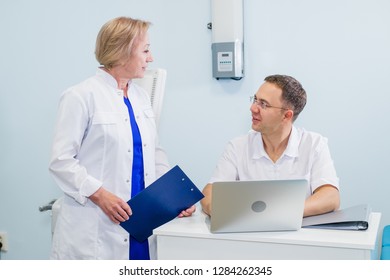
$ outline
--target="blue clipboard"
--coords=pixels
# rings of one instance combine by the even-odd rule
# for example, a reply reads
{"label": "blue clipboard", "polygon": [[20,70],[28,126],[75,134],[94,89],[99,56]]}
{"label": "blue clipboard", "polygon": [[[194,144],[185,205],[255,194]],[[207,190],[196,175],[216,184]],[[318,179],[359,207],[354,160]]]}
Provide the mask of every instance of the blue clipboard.
{"label": "blue clipboard", "polygon": [[150,185],[127,202],[132,210],[132,214],[128,220],[119,224],[140,243],[153,234],[153,230],[178,216],[182,210],[187,209],[201,200],[204,196],[201,192],[181,169],[177,165],[170,170]]}

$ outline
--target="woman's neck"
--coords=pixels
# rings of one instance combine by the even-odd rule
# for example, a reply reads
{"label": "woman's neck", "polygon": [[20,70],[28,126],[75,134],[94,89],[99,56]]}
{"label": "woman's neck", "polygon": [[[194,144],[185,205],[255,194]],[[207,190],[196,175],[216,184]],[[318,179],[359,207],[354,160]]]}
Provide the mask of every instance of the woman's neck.
{"label": "woman's neck", "polygon": [[127,98],[127,94],[129,79],[125,78],[121,78],[121,75],[114,69],[116,68],[106,69],[108,68],[103,68],[106,72],[110,74],[117,82],[117,88],[123,90],[125,98],[126,96]]}
{"label": "woman's neck", "polygon": [[118,84],[118,89],[125,90],[127,91],[128,85],[129,80],[127,79],[116,79]]}

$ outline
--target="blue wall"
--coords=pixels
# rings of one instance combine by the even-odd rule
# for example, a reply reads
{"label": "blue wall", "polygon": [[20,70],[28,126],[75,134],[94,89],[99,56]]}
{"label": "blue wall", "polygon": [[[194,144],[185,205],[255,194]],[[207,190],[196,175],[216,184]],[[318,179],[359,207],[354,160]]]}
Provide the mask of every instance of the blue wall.
{"label": "blue wall", "polygon": [[308,93],[308,104],[296,124],[321,133],[329,138],[330,146],[341,181],[342,208],[361,203],[369,203],[375,212],[382,212],[382,226],[390,223],[390,215],[388,179],[390,150],[387,139],[390,135],[388,111],[390,102],[388,79],[390,72],[390,2],[385,0],[334,0],[322,1],[300,0],[244,0],[245,65],[246,77],[239,81],[213,79],[211,71],[211,31],[206,28],[211,19],[210,0],[97,0],[91,1],[15,0],[0,2],[0,80],[0,145],[2,152],[0,159],[0,230],[8,233],[9,251],[2,254],[2,259],[47,259],[50,251],[50,212],[38,212],[38,207],[61,195],[47,171],[48,160],[59,96],[65,88],[94,74],[98,65],[94,57],[95,38],[102,24],[111,18],[123,15],[145,19],[153,22],[150,35],[154,60],[150,67],[167,69],[168,73],[160,130],[161,142],[168,152],[171,164],[179,164],[201,189],[205,185],[227,141],[233,137],[246,132],[250,127],[249,96],[255,92],[266,75],[277,73],[292,75],[301,81]]}

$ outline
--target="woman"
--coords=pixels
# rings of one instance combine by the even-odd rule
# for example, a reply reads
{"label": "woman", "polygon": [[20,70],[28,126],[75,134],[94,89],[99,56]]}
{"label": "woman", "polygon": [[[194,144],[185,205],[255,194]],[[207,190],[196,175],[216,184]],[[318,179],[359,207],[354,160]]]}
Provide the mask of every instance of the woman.
{"label": "woman", "polygon": [[[101,66],[97,70],[96,75],[66,90],[61,97],[49,169],[57,183],[65,194],[53,238],[51,259],[130,259],[147,259],[155,257],[155,246],[153,236],[143,243],[135,241],[119,224],[131,217],[131,210],[126,201],[167,171],[169,166],[165,152],[159,148],[154,117],[149,98],[146,92],[131,81],[135,78],[142,78],[149,62],[153,61],[149,47],[148,28],[151,23],[124,17],[120,17],[107,22],[101,29],[97,37],[95,55]],[[179,215],[188,217],[196,208],[192,207]]]}

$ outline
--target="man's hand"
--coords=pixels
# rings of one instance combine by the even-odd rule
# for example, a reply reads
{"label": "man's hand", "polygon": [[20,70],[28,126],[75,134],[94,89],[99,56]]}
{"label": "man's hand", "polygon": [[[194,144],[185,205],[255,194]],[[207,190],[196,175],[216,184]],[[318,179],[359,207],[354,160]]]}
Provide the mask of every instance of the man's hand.
{"label": "man's hand", "polygon": [[340,197],[339,190],[335,187],[331,185],[323,185],[315,190],[313,194],[306,199],[305,204],[304,213],[304,217],[322,214],[337,210],[340,205]]}
{"label": "man's hand", "polygon": [[111,221],[117,224],[124,221],[128,220],[132,213],[131,209],[127,203],[117,196],[101,187],[93,194],[89,197],[94,203],[100,207],[105,214],[109,217]]}

